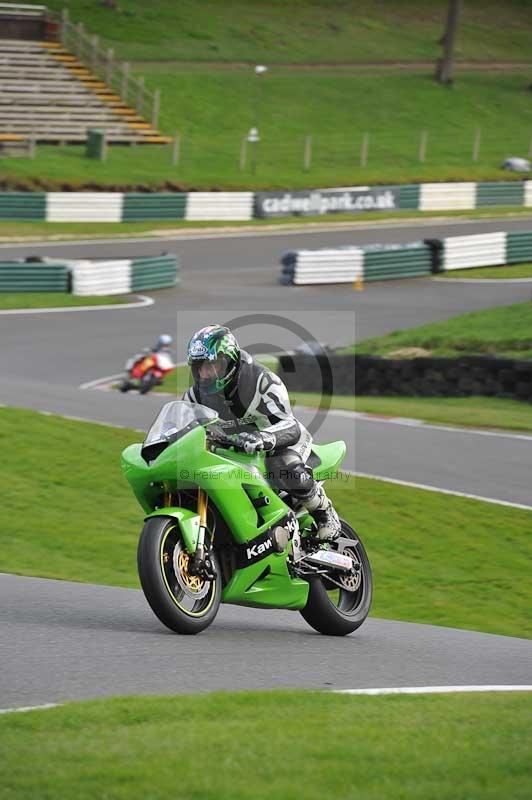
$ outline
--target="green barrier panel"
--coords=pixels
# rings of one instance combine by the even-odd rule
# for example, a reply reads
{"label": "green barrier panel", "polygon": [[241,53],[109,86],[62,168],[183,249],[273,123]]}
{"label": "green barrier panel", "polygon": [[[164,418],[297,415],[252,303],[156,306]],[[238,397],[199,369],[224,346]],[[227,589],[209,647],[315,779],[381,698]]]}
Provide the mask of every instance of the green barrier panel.
{"label": "green barrier panel", "polygon": [[399,209],[413,209],[417,210],[419,207],[420,184],[411,184],[409,185],[403,185],[399,187]]}
{"label": "green barrier panel", "polygon": [[63,265],[23,263],[19,262],[5,262],[0,264],[0,292],[68,292],[69,271],[67,266]]}
{"label": "green barrier panel", "polygon": [[131,268],[131,290],[134,292],[146,290],[163,288],[175,286],[179,281],[179,263],[176,255],[161,255],[163,256],[132,260]]}
{"label": "green barrier panel", "polygon": [[8,193],[0,193],[0,220],[18,220],[22,221],[35,220],[40,220],[44,221],[46,218],[46,193],[17,192],[10,192]]}
{"label": "green barrier panel", "polygon": [[530,232],[508,233],[506,241],[506,261],[508,264],[521,263],[532,261],[532,231]]}
{"label": "green barrier panel", "polygon": [[429,246],[415,243],[411,245],[394,245],[390,246],[382,245],[370,246],[364,249],[364,280],[367,281],[426,276],[432,274],[432,254]]}
{"label": "green barrier panel", "polygon": [[505,206],[523,206],[524,202],[524,183],[520,181],[516,182],[503,182],[477,183],[476,200],[476,207]]}
{"label": "green barrier panel", "polygon": [[165,220],[184,219],[186,214],[187,200],[187,193],[166,193],[138,194],[124,194],[124,199],[122,217],[123,221]]}

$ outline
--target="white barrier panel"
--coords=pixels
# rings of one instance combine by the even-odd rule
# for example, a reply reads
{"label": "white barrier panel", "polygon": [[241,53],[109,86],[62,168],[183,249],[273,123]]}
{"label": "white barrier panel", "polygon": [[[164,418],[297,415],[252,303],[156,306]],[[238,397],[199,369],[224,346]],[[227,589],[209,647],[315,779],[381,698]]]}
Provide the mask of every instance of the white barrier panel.
{"label": "white barrier panel", "polygon": [[83,261],[71,262],[70,266],[72,274],[72,295],[111,295],[128,294],[131,290],[131,260],[122,260],[99,262]]}
{"label": "white barrier panel", "polygon": [[443,270],[450,270],[474,267],[499,265],[506,264],[506,231],[484,234],[444,238],[443,261]]}
{"label": "white barrier panel", "polygon": [[207,220],[224,220],[245,221],[253,219],[253,206],[254,194],[250,192],[192,192],[187,195],[186,220],[196,221]]}
{"label": "white barrier panel", "polygon": [[476,188],[477,184],[474,182],[463,182],[461,183],[429,183],[421,185],[419,201],[419,210],[448,210],[459,209],[464,210],[475,209],[476,205]]}
{"label": "white barrier panel", "polygon": [[523,205],[526,207],[532,207],[532,181],[524,181],[524,198]]}
{"label": "white barrier panel", "polygon": [[364,251],[360,248],[346,248],[342,250],[337,249],[309,250],[298,251],[293,270],[293,281],[294,285],[345,283],[352,283],[363,275],[363,269]]}
{"label": "white barrier panel", "polygon": [[61,193],[48,193],[46,201],[46,221],[51,222],[122,222],[123,194],[106,192],[81,192]]}

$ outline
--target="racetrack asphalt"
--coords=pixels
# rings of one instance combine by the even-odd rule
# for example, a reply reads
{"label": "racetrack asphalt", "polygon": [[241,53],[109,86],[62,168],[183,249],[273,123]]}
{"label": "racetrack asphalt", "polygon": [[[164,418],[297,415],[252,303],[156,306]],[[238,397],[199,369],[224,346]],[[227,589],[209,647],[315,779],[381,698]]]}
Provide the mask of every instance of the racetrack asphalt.
{"label": "racetrack asphalt", "polygon": [[4,639],[12,645],[4,649],[0,677],[0,708],[8,708],[114,695],[190,693],[224,689],[257,689],[290,687],[331,689],[426,685],[531,684],[532,669],[532,641],[449,628],[370,618],[350,637],[325,637],[313,631],[296,611],[268,611],[223,605],[213,625],[201,635],[188,637],[172,634],[155,618],[140,591],[13,576],[0,574],[0,616]]}
{"label": "racetrack asphalt", "polygon": [[[531,642],[451,629],[371,619],[354,635],[341,640],[315,635],[297,613],[223,607],[213,627],[199,637],[177,637],[165,631],[151,613],[140,592],[0,575],[0,605],[5,639],[0,676],[0,707],[12,707],[103,695],[285,686],[348,688],[378,686],[532,682]],[[335,345],[481,308],[530,300],[530,286],[515,284],[477,286],[439,283],[423,279],[368,284],[364,292],[353,292],[349,286],[283,287],[277,283],[280,253],[285,249],[371,242],[405,242],[427,237],[506,229],[527,229],[529,222],[434,225],[420,230],[415,226],[289,235],[223,236],[218,238],[76,245],[26,245],[1,249],[0,258],[21,257],[35,253],[68,257],[127,257],[167,251],[179,253],[183,266],[181,288],[148,293],[157,300],[153,307],[123,311],[111,310],[50,315],[0,317],[0,402],[146,430],[164,399],[78,389],[82,383],[119,372],[126,358],[164,331],[175,332],[178,314],[182,330],[234,315],[261,311],[303,323],[317,339]],[[329,414],[316,438],[319,442],[344,437],[351,447],[346,468],[530,505],[531,440],[407,426]],[[255,342],[272,341],[271,331],[264,325],[255,331]],[[302,422],[308,422],[308,412],[301,410]]]}

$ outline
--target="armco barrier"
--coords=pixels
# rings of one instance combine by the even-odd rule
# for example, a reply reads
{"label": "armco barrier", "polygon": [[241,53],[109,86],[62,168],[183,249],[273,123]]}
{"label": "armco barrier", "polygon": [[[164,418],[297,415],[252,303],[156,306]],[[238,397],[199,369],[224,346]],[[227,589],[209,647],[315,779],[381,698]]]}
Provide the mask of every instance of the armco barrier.
{"label": "armco barrier", "polygon": [[20,293],[25,292],[68,292],[69,270],[64,264],[15,262],[0,263],[0,292]]}
{"label": "armco barrier", "polygon": [[524,263],[532,260],[532,231],[530,232],[507,233],[506,238],[506,263],[510,264],[519,263]]}
{"label": "armco barrier", "polygon": [[476,208],[495,206],[524,206],[524,182],[511,182],[499,183],[493,182],[491,183],[481,183],[477,184],[476,203]]}
{"label": "armco barrier", "polygon": [[418,277],[430,275],[432,271],[432,255],[431,248],[425,244],[420,242],[406,245],[370,245],[364,247],[363,274],[364,281],[390,280],[389,279]]}
{"label": "armco barrier", "polygon": [[178,282],[178,263],[175,255],[164,254],[159,257],[155,257],[135,259],[131,262],[131,290],[135,292],[153,289],[165,288],[175,286]]}
{"label": "armco barrier", "polygon": [[87,296],[103,296],[127,294],[131,291],[131,260],[102,261],[98,262],[80,260],[76,262],[71,262],[70,267],[72,278],[72,294]]}
{"label": "armco barrier", "polygon": [[0,292],[71,292],[77,295],[115,295],[174,286],[178,283],[179,263],[175,255],[163,254],[159,256],[136,259],[106,260],[75,260],[55,261],[51,259],[0,263]]}
{"label": "armco barrier", "polygon": [[485,234],[454,237],[447,237],[443,240],[442,267],[444,271],[484,266],[502,265],[506,263],[506,232],[495,232]]}
{"label": "armco barrier", "polygon": [[[532,361],[497,358],[488,356],[462,356],[458,358],[444,358],[430,357],[400,360],[360,354],[315,356],[297,355],[280,356],[279,375],[290,392],[299,391],[352,396],[354,391],[359,395],[424,396],[445,396],[460,397],[476,395],[512,398],[532,402]],[[324,375],[328,379],[324,387]]]}
{"label": "armco barrier", "polygon": [[0,219],[5,220],[28,221],[44,221],[46,218],[46,193],[41,193],[13,192],[11,193],[0,193]]}
{"label": "armco barrier", "polygon": [[258,218],[338,214],[343,213],[359,214],[368,211],[404,210],[439,211],[495,206],[532,206],[532,181],[492,182],[493,183],[436,183],[389,186],[374,186],[275,192],[252,192],[123,193],[103,192],[0,193],[0,220],[43,220],[57,222],[120,222],[149,220],[244,221]]}
{"label": "armco barrier", "polygon": [[123,197],[121,193],[94,192],[74,192],[70,193],[47,193],[46,220],[50,222],[120,222],[122,218],[122,211]]}
{"label": "armco barrier", "polygon": [[291,283],[295,285],[341,283],[352,283],[357,279],[370,281],[423,276],[431,274],[433,258],[430,246],[420,241],[410,244],[382,245],[378,244],[361,247],[349,246],[333,249],[289,251],[284,254],[281,259],[282,268],[280,280],[283,284]]}
{"label": "armco barrier", "polygon": [[247,192],[197,192],[188,194],[186,214],[186,219],[194,221],[213,220],[244,221],[253,219],[253,192]]}
{"label": "armco barrier", "polygon": [[471,182],[464,182],[462,183],[429,183],[421,185],[419,204],[419,210],[425,211],[432,210],[446,210],[453,209],[470,210],[476,208],[476,184]]}
{"label": "armco barrier", "polygon": [[281,283],[299,285],[329,283],[351,283],[358,277],[362,277],[363,271],[363,250],[359,247],[345,247],[344,248],[313,250],[289,251],[283,255],[281,261],[282,266]]}
{"label": "armco barrier", "polygon": [[151,194],[143,193],[141,194],[125,194],[122,215],[122,221],[171,220],[185,219],[187,207],[187,193],[155,193]]}
{"label": "armco barrier", "polygon": [[368,281],[424,276],[440,272],[487,266],[495,266],[532,261],[532,232],[509,233],[499,232],[433,239],[407,244],[366,245],[362,247],[352,246],[314,250],[293,250],[284,253],[281,258],[281,270],[280,283],[287,285],[352,283],[358,278]]}

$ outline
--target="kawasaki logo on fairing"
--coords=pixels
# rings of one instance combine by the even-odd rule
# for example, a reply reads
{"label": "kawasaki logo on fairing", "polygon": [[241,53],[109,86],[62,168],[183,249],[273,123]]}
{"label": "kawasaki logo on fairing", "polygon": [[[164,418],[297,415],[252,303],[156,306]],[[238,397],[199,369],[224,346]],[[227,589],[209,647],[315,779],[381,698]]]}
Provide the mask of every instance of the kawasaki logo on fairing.
{"label": "kawasaki logo on fairing", "polygon": [[272,548],[273,544],[271,539],[269,539],[264,542],[260,544],[256,544],[248,547],[246,551],[246,555],[248,560],[256,557],[266,552]]}

